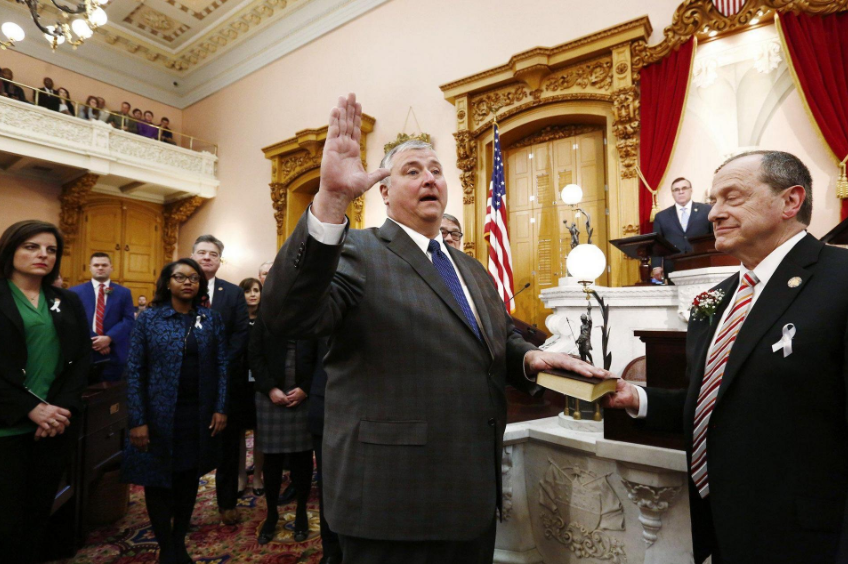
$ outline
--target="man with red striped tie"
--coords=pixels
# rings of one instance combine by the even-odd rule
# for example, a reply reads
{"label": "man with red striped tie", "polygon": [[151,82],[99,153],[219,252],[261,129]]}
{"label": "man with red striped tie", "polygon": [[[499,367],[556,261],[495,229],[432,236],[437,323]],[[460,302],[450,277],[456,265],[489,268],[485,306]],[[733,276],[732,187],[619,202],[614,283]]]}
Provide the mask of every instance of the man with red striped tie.
{"label": "man with red striped tie", "polygon": [[742,260],[741,270],[711,290],[712,296],[723,296],[713,315],[693,308],[686,345],[688,390],[643,389],[620,381],[617,392],[606,400],[608,407],[626,408],[649,427],[685,433],[690,473],[689,492],[695,561],[700,563],[711,553],[713,563],[823,563],[848,562],[845,510],[848,497],[848,426],[846,422],[846,340],[848,336],[848,251],[827,246],[805,231],[812,214],[812,181],[808,168],[792,154],[775,151],[754,151],[731,157],[716,171],[711,194],[717,199],[708,218],[713,222],[717,249]]}
{"label": "man with red striped tie", "polygon": [[89,269],[92,279],[69,289],[79,295],[84,307],[91,331],[92,347],[92,381],[116,381],[122,378],[127,359],[129,344],[129,338],[135,319],[132,294],[130,290],[111,281],[110,276],[114,269],[108,253],[94,252],[90,259]]}

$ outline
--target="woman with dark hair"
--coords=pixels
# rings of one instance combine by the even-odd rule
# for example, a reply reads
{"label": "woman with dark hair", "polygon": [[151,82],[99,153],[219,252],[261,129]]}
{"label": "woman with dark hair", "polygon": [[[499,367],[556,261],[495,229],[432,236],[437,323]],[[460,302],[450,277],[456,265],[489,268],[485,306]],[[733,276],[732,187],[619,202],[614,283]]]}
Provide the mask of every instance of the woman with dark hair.
{"label": "woman with dark hair", "polygon": [[101,111],[97,97],[90,95],[87,99],[85,104],[78,112],[78,117],[90,120],[100,120]]}
{"label": "woman with dark hair", "polygon": [[215,468],[220,453],[218,436],[226,425],[227,383],[225,330],[219,313],[201,305],[208,293],[201,268],[194,260],[185,258],[166,265],[160,274],[151,306],[139,315],[132,333],[127,368],[129,424],[130,432],[122,469],[122,481],[144,486],[147,510],[155,536],[160,547],[159,562],[163,564],[180,564],[193,562],[184,544],[196,500],[200,477]]}
{"label": "woman with dark hair", "polygon": [[68,115],[75,116],[75,111],[74,106],[69,93],[67,89],[60,87],[57,91],[58,96],[60,97],[59,106],[59,112]]}
{"label": "woman with dark hair", "polygon": [[[239,492],[245,490],[247,483],[246,460],[246,447],[245,434],[248,429],[256,429],[256,415],[254,379],[249,367],[249,355],[246,348],[245,352],[238,364],[238,372],[232,381],[232,388],[230,392],[230,410],[228,425],[235,425],[240,431],[239,443],[240,447],[238,488]],[[262,286],[261,282],[254,278],[247,278],[238,285],[244,293],[248,309],[249,321],[249,333],[257,320]],[[264,462],[264,455],[256,446],[256,432],[254,432],[254,469],[252,481],[252,489],[255,496],[260,497],[264,495],[264,487],[262,477]]]}
{"label": "woman with dark hair", "polygon": [[10,226],[0,237],[0,478],[0,545],[3,562],[34,563],[43,527],[49,516],[62,475],[67,466],[74,433],[66,431],[80,419],[83,391],[87,382],[91,351],[91,343],[83,306],[75,294],[52,285],[58,276],[63,248],[63,238],[56,225],[30,219]]}
{"label": "woman with dark hair", "polygon": [[256,394],[257,434],[255,446],[265,454],[264,475],[267,516],[258,536],[258,544],[266,544],[273,540],[279,517],[277,507],[285,462],[288,460],[297,501],[294,528],[294,541],[299,542],[306,540],[309,534],[307,503],[311,490],[313,463],[313,451],[312,436],[308,427],[309,406],[307,398],[315,371],[321,368],[323,362],[318,356],[318,340],[288,340],[285,347],[257,318],[250,335],[249,354],[251,371],[255,379]]}

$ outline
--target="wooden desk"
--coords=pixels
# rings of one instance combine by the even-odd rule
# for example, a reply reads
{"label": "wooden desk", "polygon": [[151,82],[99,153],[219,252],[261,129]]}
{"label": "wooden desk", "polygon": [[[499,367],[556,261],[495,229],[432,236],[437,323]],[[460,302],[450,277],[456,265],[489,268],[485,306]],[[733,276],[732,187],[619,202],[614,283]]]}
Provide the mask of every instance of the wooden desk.
{"label": "wooden desk", "polygon": [[[685,351],[686,331],[646,330],[638,330],[633,333],[646,344],[646,386],[668,389],[684,389],[688,386],[685,378],[686,360]],[[680,450],[684,450],[684,442],[682,433],[668,433],[646,430],[642,424],[622,410],[604,410],[604,437],[608,439]]]}

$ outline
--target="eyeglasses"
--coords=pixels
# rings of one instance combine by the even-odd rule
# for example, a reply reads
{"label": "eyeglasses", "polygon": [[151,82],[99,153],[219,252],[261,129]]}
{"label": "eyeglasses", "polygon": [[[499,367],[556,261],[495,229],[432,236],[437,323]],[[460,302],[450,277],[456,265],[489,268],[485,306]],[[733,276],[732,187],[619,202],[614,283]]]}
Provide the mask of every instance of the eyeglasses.
{"label": "eyeglasses", "polygon": [[462,232],[457,230],[451,231],[442,228],[440,231],[444,239],[451,238],[454,240],[458,240],[462,238],[463,234]]}
{"label": "eyeglasses", "polygon": [[176,273],[171,276],[176,282],[181,284],[188,280],[193,284],[198,284],[200,280],[199,276],[195,274],[190,276],[186,276],[185,274],[180,273]]}
{"label": "eyeglasses", "polygon": [[671,190],[673,194],[674,193],[681,193],[686,192],[691,190],[691,188],[689,187],[686,187],[682,188],[674,188]]}

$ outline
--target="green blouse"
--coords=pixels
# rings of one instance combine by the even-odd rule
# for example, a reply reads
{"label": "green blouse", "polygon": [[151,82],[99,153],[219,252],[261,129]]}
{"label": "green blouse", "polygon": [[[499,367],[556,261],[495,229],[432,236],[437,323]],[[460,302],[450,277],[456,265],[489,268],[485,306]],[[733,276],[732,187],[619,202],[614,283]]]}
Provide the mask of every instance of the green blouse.
{"label": "green blouse", "polygon": [[[27,351],[27,356],[25,385],[38,396],[45,399],[54,380],[61,361],[61,350],[59,340],[43,289],[39,294],[38,307],[35,307],[22,291],[9,280],[7,280],[14,300],[23,321]],[[0,437],[17,435],[35,432],[37,425],[27,418],[24,422],[12,427],[0,428]]]}

